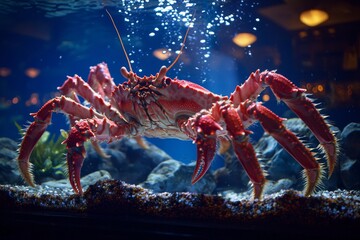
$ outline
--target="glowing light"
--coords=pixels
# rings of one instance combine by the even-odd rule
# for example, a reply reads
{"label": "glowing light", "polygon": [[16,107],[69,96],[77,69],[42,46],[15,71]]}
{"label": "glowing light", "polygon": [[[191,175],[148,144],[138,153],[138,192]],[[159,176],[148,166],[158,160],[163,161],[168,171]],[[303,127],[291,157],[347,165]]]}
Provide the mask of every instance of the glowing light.
{"label": "glowing light", "polygon": [[31,98],[27,100],[25,104],[26,106],[37,105],[39,102],[39,97],[37,93],[32,93],[30,97]]}
{"label": "glowing light", "polygon": [[265,102],[270,100],[270,96],[268,94],[264,94],[262,97],[262,100]]}
{"label": "glowing light", "polygon": [[241,47],[246,47],[254,43],[257,39],[257,38],[254,34],[250,33],[239,33],[232,39],[234,43]]}
{"label": "glowing light", "polygon": [[19,103],[19,97],[14,97],[11,102],[13,103],[11,104],[15,104]]}
{"label": "glowing light", "polygon": [[319,30],[314,30],[313,33],[314,36],[320,36],[320,34],[321,34]]}
{"label": "glowing light", "polygon": [[330,34],[335,34],[336,32],[335,28],[329,28],[328,31]]}
{"label": "glowing light", "polygon": [[28,70],[27,68],[25,72],[26,76],[27,76],[31,78],[35,78],[40,74],[40,70],[35,68],[28,68]]}
{"label": "glowing light", "polygon": [[2,77],[6,77],[10,75],[11,74],[11,70],[9,68],[5,67],[0,67],[0,76]]}
{"label": "glowing light", "polygon": [[317,90],[320,92],[323,92],[324,91],[324,87],[320,84],[317,86]]}
{"label": "glowing light", "polygon": [[36,105],[38,102],[38,97],[36,96],[32,96],[30,100],[31,104]]}
{"label": "glowing light", "polygon": [[305,31],[301,31],[300,33],[299,31],[299,36],[300,38],[304,38],[308,36],[307,32]]}
{"label": "glowing light", "polygon": [[305,11],[300,14],[300,18],[301,22],[308,26],[313,27],[318,25],[328,20],[329,16],[327,13],[327,12],[317,9],[311,9],[306,11]]}
{"label": "glowing light", "polygon": [[161,48],[163,49],[158,49],[153,51],[153,55],[157,58],[161,60],[165,60],[169,58],[171,55],[172,54],[168,51],[166,50],[168,49]]}

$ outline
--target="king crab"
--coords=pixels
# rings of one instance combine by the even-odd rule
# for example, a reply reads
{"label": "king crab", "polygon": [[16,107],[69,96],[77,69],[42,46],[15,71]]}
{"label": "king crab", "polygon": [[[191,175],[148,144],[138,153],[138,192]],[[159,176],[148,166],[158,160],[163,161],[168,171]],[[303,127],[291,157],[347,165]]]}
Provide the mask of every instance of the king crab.
{"label": "king crab", "polygon": [[[46,102],[38,112],[31,114],[35,120],[28,128],[19,149],[18,164],[24,180],[31,186],[35,185],[29,160],[31,152],[51,121],[52,112],[60,111],[69,116],[71,129],[65,142],[67,149],[67,162],[70,183],[75,193],[82,194],[82,188],[80,182],[80,173],[85,155],[84,141],[89,140],[102,157],[107,157],[98,145],[98,141],[111,141],[125,137],[135,137],[142,146],[146,147],[140,136],[165,138],[192,139],[197,146],[197,157],[195,169],[192,178],[192,185],[200,180],[208,170],[216,152],[218,142],[222,151],[231,144],[241,164],[249,177],[253,187],[254,198],[261,198],[266,180],[252,145],[248,140],[251,133],[247,128],[256,121],[292,155],[304,169],[306,183],[304,191],[305,196],[311,195],[321,181],[323,174],[323,166],[317,162],[313,152],[308,148],[290,131],[283,124],[283,119],[257,101],[257,97],[266,87],[270,87],[277,99],[282,101],[303,120],[317,138],[326,155],[329,178],[333,172],[337,156],[337,141],[329,126],[310,99],[304,94],[305,90],[296,86],[285,77],[273,71],[256,71],[228,97],[218,95],[190,81],[173,79],[165,75],[179,58],[180,54],[170,67],[163,66],[156,75],[140,77],[132,71],[130,63],[130,72],[124,66],[120,70],[126,81],[116,87],[105,62],[91,68],[87,83],[77,75],[68,78],[58,90],[63,94]],[[88,107],[80,103],[78,94],[92,106]]]}
{"label": "king crab", "polygon": [[[140,144],[139,136],[167,138],[192,139],[197,146],[197,160],[192,179],[192,185],[200,180],[208,170],[216,152],[217,141],[223,146],[231,143],[239,160],[253,184],[254,198],[260,198],[266,181],[252,145],[248,140],[250,132],[247,128],[255,121],[260,122],[261,126],[285,148],[305,170],[306,184],[304,195],[310,195],[319,183],[322,176],[322,166],[317,161],[312,152],[290,131],[286,129],[281,118],[257,101],[257,97],[264,88],[269,86],[277,98],[283,101],[302,119],[315,135],[326,154],[329,177],[332,173],[336,162],[337,142],[327,124],[310,99],[304,94],[305,90],[297,87],[283,76],[273,71],[255,72],[228,97],[215,94],[204,88],[189,81],[174,79],[165,76],[168,68],[162,67],[157,75],[140,77],[131,71],[121,68],[121,73],[128,80],[116,87],[105,63],[101,63],[91,68],[87,83],[77,75],[68,78],[59,89],[62,95],[48,101],[37,113],[33,113],[34,121],[27,130],[19,150],[18,162],[23,178],[29,185],[34,186],[34,180],[30,170],[29,157],[35,145],[50,123],[53,111],[60,111],[68,115],[72,126],[65,143],[68,151],[67,160],[70,182],[75,192],[81,194],[80,173],[85,155],[84,142],[89,139],[102,156],[106,157],[98,146],[97,141],[112,141],[126,136],[137,138]],[[77,95],[82,97],[92,105],[88,107],[81,104]]]}

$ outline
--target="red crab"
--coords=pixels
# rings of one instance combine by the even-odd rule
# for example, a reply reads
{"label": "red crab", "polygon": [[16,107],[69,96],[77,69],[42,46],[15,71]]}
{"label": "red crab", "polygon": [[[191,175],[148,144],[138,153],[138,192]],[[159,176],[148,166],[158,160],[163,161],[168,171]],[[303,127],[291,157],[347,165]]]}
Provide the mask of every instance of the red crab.
{"label": "red crab", "polygon": [[[277,99],[282,101],[304,121],[317,138],[327,157],[328,175],[332,175],[337,157],[337,141],[324,119],[310,99],[306,97],[305,90],[297,87],[285,77],[273,71],[256,71],[228,97],[218,95],[190,81],[174,79],[166,76],[167,72],[179,58],[179,54],[173,64],[168,67],[163,66],[156,75],[140,77],[133,72],[130,64],[130,72],[124,66],[120,71],[127,81],[116,87],[105,63],[101,63],[91,68],[87,83],[77,75],[68,78],[59,89],[62,95],[48,101],[37,113],[33,113],[34,121],[27,130],[19,149],[18,164],[24,180],[30,185],[34,187],[34,180],[30,170],[29,158],[35,145],[51,121],[52,112],[60,111],[68,115],[70,119],[71,129],[66,140],[69,179],[75,193],[81,194],[80,173],[85,155],[84,141],[90,140],[101,156],[106,157],[97,144],[98,141],[111,141],[125,137],[136,137],[139,143],[142,144],[140,136],[165,138],[192,139],[197,146],[197,160],[192,179],[192,185],[200,180],[208,170],[216,152],[218,142],[221,150],[232,145],[239,160],[252,182],[254,198],[260,198],[266,181],[252,145],[249,141],[250,131],[246,129],[256,121],[288,151],[305,170],[306,185],[304,191],[306,197],[312,193],[321,180],[323,170],[313,153],[290,131],[286,129],[281,118],[257,101],[257,97],[266,87],[270,87]],[[80,103],[78,95],[85,99],[91,106],[87,107]],[[180,52],[184,46],[187,32]]]}
{"label": "red crab", "polygon": [[[67,159],[70,183],[76,193],[82,193],[80,182],[80,172],[85,155],[84,142],[90,139],[101,154],[96,141],[110,141],[124,137],[136,137],[141,136],[166,138],[193,139],[197,146],[197,162],[192,178],[193,184],[203,177],[209,168],[216,152],[217,141],[224,146],[231,143],[240,162],[247,173],[253,185],[255,198],[260,198],[266,181],[252,145],[248,140],[250,132],[247,128],[255,121],[259,121],[263,128],[281,144],[305,169],[306,182],[305,195],[310,195],[318,184],[322,175],[322,167],[317,161],[312,152],[291,132],[284,127],[283,120],[257,101],[257,97],[264,88],[269,86],[277,98],[285,102],[307,125],[318,139],[326,154],[330,177],[336,162],[337,142],[329,127],[310,99],[304,94],[305,90],[297,87],[283,76],[273,71],[255,72],[242,85],[237,87],[230,97],[217,95],[202,87],[189,81],[174,79],[165,76],[168,68],[162,67],[157,75],[140,77],[123,67],[120,72],[128,80],[116,87],[105,63],[101,63],[91,68],[87,83],[77,75],[68,78],[59,89],[63,95],[50,100],[36,113],[31,114],[35,121],[29,126],[19,149],[18,163],[23,177],[29,185],[34,186],[34,181],[30,169],[29,157],[35,145],[51,121],[52,112],[60,111],[68,115],[72,127],[65,142],[68,150]],[[90,108],[79,103],[78,94],[91,104]]]}

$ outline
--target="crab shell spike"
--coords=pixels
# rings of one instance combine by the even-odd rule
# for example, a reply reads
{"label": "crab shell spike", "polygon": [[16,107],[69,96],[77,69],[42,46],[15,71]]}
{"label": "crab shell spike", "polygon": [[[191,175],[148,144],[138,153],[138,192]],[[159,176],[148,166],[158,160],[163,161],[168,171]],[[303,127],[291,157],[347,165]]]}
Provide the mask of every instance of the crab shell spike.
{"label": "crab shell spike", "polygon": [[162,80],[165,76],[168,70],[169,69],[165,66],[162,66],[159,71],[159,73],[158,73],[156,78],[153,80],[153,84],[156,86],[160,86],[162,82]]}

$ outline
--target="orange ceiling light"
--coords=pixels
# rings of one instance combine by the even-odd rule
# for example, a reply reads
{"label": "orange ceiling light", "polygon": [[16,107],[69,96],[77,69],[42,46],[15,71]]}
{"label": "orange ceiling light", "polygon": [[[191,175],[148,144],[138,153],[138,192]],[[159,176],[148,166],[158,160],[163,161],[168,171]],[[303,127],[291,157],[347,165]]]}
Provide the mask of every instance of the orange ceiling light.
{"label": "orange ceiling light", "polygon": [[306,25],[312,27],[316,26],[326,21],[329,17],[328,13],[322,10],[316,9],[312,9],[304,11],[300,14],[300,21]]}
{"label": "orange ceiling light", "polygon": [[240,33],[236,35],[234,35],[236,36],[232,39],[235,44],[241,47],[246,47],[254,43],[257,39],[257,38],[254,34],[250,33]]}

